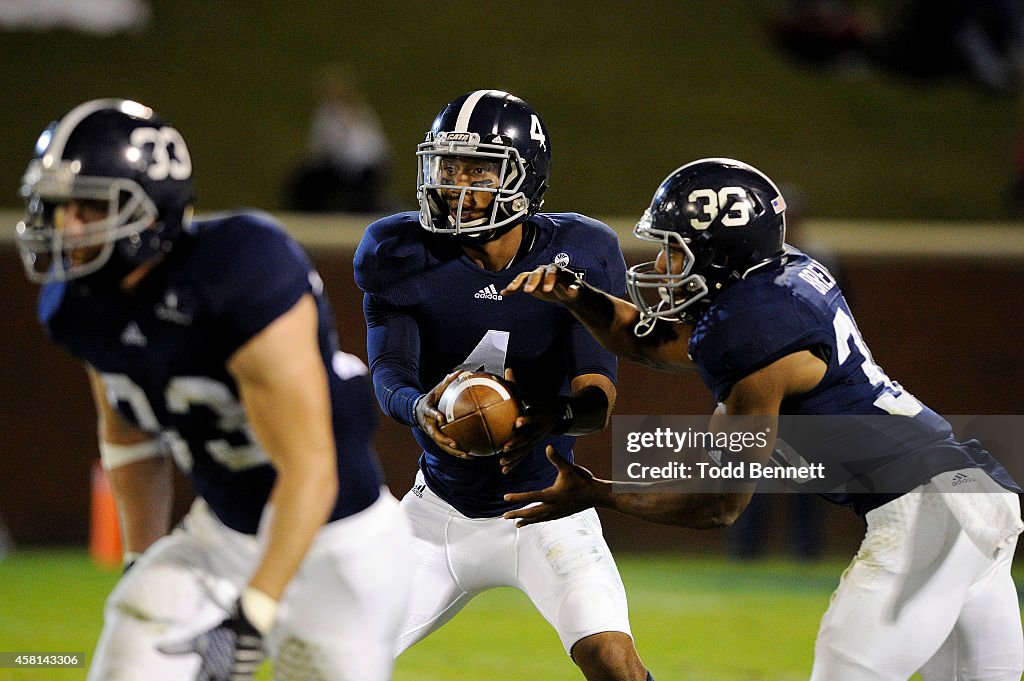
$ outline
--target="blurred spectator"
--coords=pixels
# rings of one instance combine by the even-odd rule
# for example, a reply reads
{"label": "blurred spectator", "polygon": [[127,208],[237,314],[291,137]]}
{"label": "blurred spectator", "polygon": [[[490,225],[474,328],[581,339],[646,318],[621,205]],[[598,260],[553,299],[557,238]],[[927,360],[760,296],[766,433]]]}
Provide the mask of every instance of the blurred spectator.
{"label": "blurred spectator", "polygon": [[731,556],[738,559],[757,559],[765,554],[767,541],[771,538],[772,510],[780,506],[784,508],[784,518],[786,540],[785,551],[787,555],[802,560],[813,560],[819,558],[823,550],[825,509],[821,506],[827,503],[815,494],[799,492],[789,493],[764,493],[756,492],[748,505],[727,532],[728,550]]}
{"label": "blurred spectator", "polygon": [[773,21],[772,32],[779,47],[807,62],[857,71],[876,65],[891,71],[915,77],[927,78],[963,73],[988,90],[1003,92],[1018,90],[1024,82],[1024,0],[908,0],[900,4],[887,28],[880,31],[868,13],[853,0],[786,0]]}
{"label": "blurred spectator", "polygon": [[795,56],[814,65],[834,66],[845,69],[854,69],[866,64],[866,51],[875,38],[876,33],[873,22],[855,7],[852,0],[788,0],[773,20],[772,32],[778,46]]}
{"label": "blurred spectator", "polygon": [[[825,502],[814,493],[755,493],[747,507],[727,531],[727,545],[729,553],[735,558],[750,559],[762,556],[767,548],[766,543],[772,536],[771,527],[774,519],[784,522],[785,551],[793,557],[803,560],[813,560],[822,554],[825,536],[823,523],[826,517]],[[804,231],[804,219],[807,209],[807,197],[800,187],[780,182],[780,191],[786,202],[786,242],[810,255],[827,269],[838,282],[841,277],[839,260],[835,253],[824,244],[811,240]],[[851,301],[848,283],[840,282],[847,301]],[[775,508],[782,508],[780,520],[772,517]]]}
{"label": "blurred spectator", "polygon": [[11,31],[40,31],[69,30],[103,36],[132,32],[141,32],[147,29],[151,21],[152,11],[147,0],[1,0],[0,5],[0,30]]}
{"label": "blurred spectator", "polygon": [[379,212],[385,209],[384,189],[391,162],[391,150],[376,113],[360,91],[351,72],[345,66],[329,65],[319,75],[320,100],[314,110],[308,136],[306,157],[289,178],[287,204],[293,210],[317,212]]}
{"label": "blurred spectator", "polygon": [[916,76],[929,77],[965,71],[977,84],[994,91],[1012,91],[1020,88],[1024,71],[1024,0],[911,0],[878,51],[881,62],[888,68]]}

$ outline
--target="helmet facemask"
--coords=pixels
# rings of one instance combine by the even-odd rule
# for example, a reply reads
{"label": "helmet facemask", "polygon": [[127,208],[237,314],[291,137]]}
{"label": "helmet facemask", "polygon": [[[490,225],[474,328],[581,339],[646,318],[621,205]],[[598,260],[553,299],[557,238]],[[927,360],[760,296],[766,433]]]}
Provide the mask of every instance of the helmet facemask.
{"label": "helmet facemask", "polygon": [[[641,314],[636,330],[638,335],[649,333],[658,318],[694,323],[706,313],[714,298],[732,284],[780,261],[784,256],[785,202],[777,187],[768,177],[748,164],[728,158],[706,158],[688,163],[672,172],[659,186],[648,209],[634,230],[634,237],[661,245],[660,258],[665,258],[666,268],[649,261],[627,271],[627,289]],[[683,258],[682,267],[671,268],[672,257]],[[663,274],[659,269],[668,269],[670,274]]]}
{"label": "helmet facemask", "polygon": [[[463,237],[468,241],[487,241],[503,234],[520,222],[531,210],[531,201],[522,190],[527,175],[525,163],[516,148],[502,144],[481,142],[478,133],[450,132],[428,133],[426,141],[417,146],[418,160],[417,195],[420,205],[420,224],[427,230],[436,233]],[[491,167],[496,178],[493,182],[467,185],[454,183],[446,170],[455,161],[462,163],[476,160]],[[474,217],[464,214],[466,199],[474,200],[486,195],[489,201],[482,216]]]}
{"label": "helmet facemask", "polygon": [[[22,181],[21,193],[26,203],[26,218],[16,226],[17,243],[28,278],[37,283],[74,279],[94,273],[106,265],[121,241],[126,254],[137,252],[144,239],[144,232],[154,226],[159,212],[143,189],[132,179],[112,177],[79,176],[74,161],[61,161],[45,166],[39,158],[30,162]],[[73,200],[97,203],[106,208],[105,217],[81,227],[75,235],[67,234],[63,224],[63,212],[67,203]]]}
{"label": "helmet facemask", "polygon": [[[626,274],[626,286],[628,294],[640,313],[640,320],[634,329],[638,336],[645,335],[651,331],[658,318],[676,321],[693,321],[693,316],[689,308],[707,296],[709,292],[708,284],[703,276],[692,272],[696,259],[687,240],[677,232],[654,228],[652,216],[648,209],[634,229],[633,235],[644,241],[661,244],[660,256],[664,258],[666,273],[657,269],[657,259],[639,264],[629,268]],[[677,262],[682,256],[682,265],[679,272],[674,272],[673,261]]]}

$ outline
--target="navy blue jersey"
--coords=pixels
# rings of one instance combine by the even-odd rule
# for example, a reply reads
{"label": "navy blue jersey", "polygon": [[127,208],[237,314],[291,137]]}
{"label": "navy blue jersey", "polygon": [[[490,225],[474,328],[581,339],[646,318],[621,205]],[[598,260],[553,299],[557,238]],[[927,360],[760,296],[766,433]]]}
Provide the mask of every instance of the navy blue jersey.
{"label": "navy blue jersey", "polygon": [[[518,274],[555,261],[567,266],[596,286],[623,296],[626,267],[614,232],[604,224],[579,214],[538,214],[529,219],[537,234],[531,250],[510,268],[493,273],[474,264],[452,238],[429,233],[420,226],[417,213],[409,212],[379,220],[368,227],[354,257],[355,281],[365,293],[364,308],[368,329],[368,352],[375,389],[383,411],[409,426],[413,424],[412,408],[415,397],[433,387],[467,358],[488,331],[509,332],[506,362],[524,395],[569,395],[571,379],[584,374],[601,374],[615,381],[617,365],[614,356],[602,348],[564,306],[550,304],[527,295],[502,296],[498,293]],[[573,436],[553,436],[537,445],[534,451],[507,475],[502,475],[497,456],[463,461],[444,452],[424,433],[415,427],[412,432],[424,451],[419,464],[431,489],[469,517],[494,517],[513,507],[502,499],[505,492],[542,489],[554,481],[555,473],[542,452],[549,442],[571,461]]]}
{"label": "navy blue jersey", "polygon": [[192,230],[176,241],[174,251],[130,293],[90,284],[89,278],[44,286],[40,300],[40,318],[53,341],[94,368],[104,378],[108,399],[129,423],[168,440],[179,466],[188,474],[195,489],[222,522],[239,532],[254,533],[276,476],[264,450],[255,441],[238,396],[237,385],[225,367],[228,360],[243,344],[289,309],[307,292],[315,297],[319,314],[319,345],[329,378],[341,489],[331,519],[341,518],[368,507],[378,496],[383,477],[371,444],[376,415],[365,364],[338,350],[333,316],[319,277],[305,253],[267,214],[240,213],[194,223]]}
{"label": "navy blue jersey", "polygon": [[831,493],[822,494],[832,502],[852,505],[861,514],[926,482],[941,472],[979,466],[1007,489],[1022,492],[1005,470],[975,441],[960,443],[954,439],[950,424],[891,379],[874,362],[837,284],[825,267],[791,247],[778,267],[757,272],[722,291],[694,328],[688,349],[703,379],[718,401],[724,401],[735,383],[755,371],[799,350],[809,350],[827,362],[827,372],[813,391],[785,400],[781,407],[779,456],[790,463],[794,453],[809,463],[824,463]]}

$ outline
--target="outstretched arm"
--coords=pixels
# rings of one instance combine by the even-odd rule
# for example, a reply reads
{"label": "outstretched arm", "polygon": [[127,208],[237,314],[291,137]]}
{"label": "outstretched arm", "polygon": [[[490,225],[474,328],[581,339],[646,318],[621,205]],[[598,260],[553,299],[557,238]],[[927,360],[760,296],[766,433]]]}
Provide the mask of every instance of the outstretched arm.
{"label": "outstretched arm", "polygon": [[658,491],[666,485],[660,482],[642,483],[623,483],[595,478],[589,470],[564,459],[549,445],[546,449],[547,458],[558,470],[557,478],[550,488],[534,492],[505,494],[505,501],[535,505],[504,513],[505,518],[516,519],[519,527],[565,517],[591,507],[609,509],[650,522],[702,529],[730,525],[749,500],[749,495],[737,495],[709,490],[705,493],[683,493]]}
{"label": "outstretched arm", "polygon": [[[639,482],[614,482],[595,478],[588,470],[565,461],[549,446],[548,457],[559,470],[554,484],[545,490],[504,495],[508,502],[536,505],[507,512],[504,517],[518,520],[520,526],[564,517],[588,507],[606,508],[647,521],[701,529],[731,524],[748,503],[753,492],[753,485],[718,479],[695,479],[691,491],[679,492],[677,481]],[[780,359],[737,382],[724,403],[710,416],[708,432],[766,432],[763,446],[750,447],[737,455],[744,461],[765,464],[774,449],[779,409],[783,398],[811,390],[821,381],[826,369],[824,363],[808,351],[799,351]]]}
{"label": "outstretched arm", "polygon": [[501,293],[505,296],[519,292],[530,294],[543,300],[562,303],[582,322],[587,329],[605,348],[619,356],[666,371],[675,372],[690,371],[694,368],[688,354],[690,331],[687,325],[658,320],[653,330],[645,336],[637,336],[634,330],[640,319],[639,311],[632,303],[610,295],[582,281],[569,269],[550,264],[517,276]]}

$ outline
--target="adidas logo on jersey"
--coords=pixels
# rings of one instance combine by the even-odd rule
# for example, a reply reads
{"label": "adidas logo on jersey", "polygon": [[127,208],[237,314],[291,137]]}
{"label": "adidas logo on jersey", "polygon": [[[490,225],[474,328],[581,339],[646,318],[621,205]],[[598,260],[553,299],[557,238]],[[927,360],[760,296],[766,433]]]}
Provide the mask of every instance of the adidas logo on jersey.
{"label": "adidas logo on jersey", "polygon": [[144,347],[148,345],[148,340],[139,327],[137,323],[133,321],[126,326],[120,335],[120,341],[123,345],[139,347]]}
{"label": "adidas logo on jersey", "polygon": [[973,477],[962,472],[960,472],[951,478],[951,486],[955,486],[966,483],[971,482],[976,482],[976,478]]}
{"label": "adidas logo on jersey", "polygon": [[478,299],[501,300],[504,298],[498,292],[495,286],[491,284],[477,292],[474,297]]}

